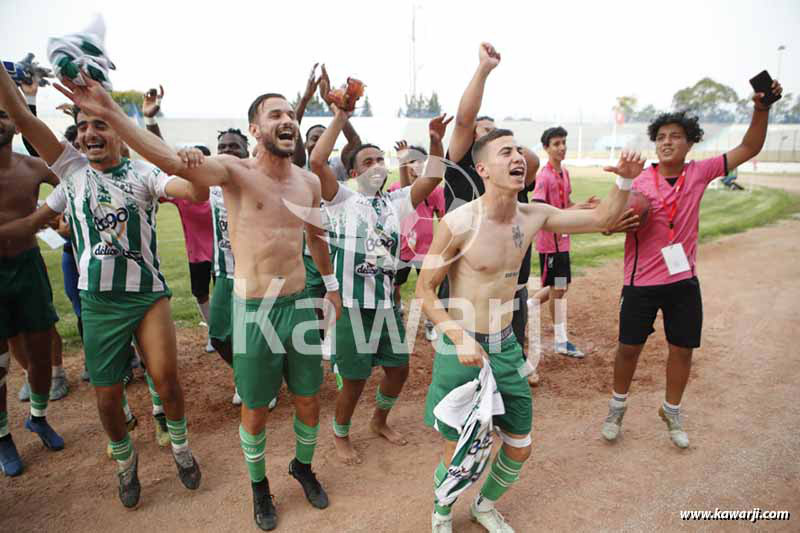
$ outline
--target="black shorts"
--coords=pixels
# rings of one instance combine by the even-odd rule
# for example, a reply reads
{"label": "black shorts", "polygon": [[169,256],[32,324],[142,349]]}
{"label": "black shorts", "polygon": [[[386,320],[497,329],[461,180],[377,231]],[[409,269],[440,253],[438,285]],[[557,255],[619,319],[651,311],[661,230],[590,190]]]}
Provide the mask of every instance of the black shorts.
{"label": "black shorts", "polygon": [[191,290],[193,296],[199,300],[207,299],[210,292],[209,288],[212,277],[212,262],[208,261],[203,262],[189,263]]}
{"label": "black shorts", "polygon": [[[394,286],[399,287],[406,283],[412,267],[411,265],[404,267],[397,270],[394,277]],[[414,266],[418,276],[420,271],[420,266]]]}
{"label": "black shorts", "polygon": [[528,292],[527,287],[523,287],[519,290],[515,292],[514,299],[514,308],[511,325],[515,336],[523,351],[523,357],[527,352],[526,344],[527,338],[528,312],[527,302],[528,298]]}
{"label": "black shorts", "polygon": [[653,326],[658,310],[662,310],[665,334],[668,342],[673,345],[686,348],[696,348],[700,346],[703,314],[699,280],[695,277],[670,284],[651,286],[623,286],[620,304],[620,322],[619,343],[633,345],[643,344],[649,335],[654,332]]}
{"label": "black shorts", "polygon": [[539,253],[539,257],[541,278],[541,286],[552,286],[561,285],[561,283],[556,284],[556,278],[566,278],[566,284],[571,283],[571,269],[569,252],[557,252],[553,253]]}

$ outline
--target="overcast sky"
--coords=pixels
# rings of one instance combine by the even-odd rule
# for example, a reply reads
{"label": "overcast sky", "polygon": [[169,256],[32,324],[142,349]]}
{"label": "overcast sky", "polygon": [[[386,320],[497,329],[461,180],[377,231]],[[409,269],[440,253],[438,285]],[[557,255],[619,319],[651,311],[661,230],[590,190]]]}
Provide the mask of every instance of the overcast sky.
{"label": "overcast sky", "polygon": [[[482,111],[500,118],[510,115],[545,120],[607,120],[616,96],[631,94],[662,109],[668,107],[674,92],[707,76],[733,87],[742,96],[750,92],[748,79],[765,68],[778,77],[778,45],[785,45],[780,76],[786,92],[800,92],[800,0],[656,1],[642,0],[618,2],[570,1],[532,2],[485,0],[481,1],[417,1],[417,89],[422,92],[438,91],[445,112],[455,112],[461,93],[476,67],[478,43],[489,40],[502,54],[502,60],[488,82]],[[167,91],[163,110],[170,117],[244,117],[252,98],[263,92],[282,92],[291,98],[303,86],[314,61],[325,62],[336,86],[349,75],[364,80],[376,116],[393,116],[410,90],[411,0],[323,2],[177,1],[144,2],[107,0],[54,1],[40,0],[1,0],[0,5],[0,53],[3,59],[19,60],[30,50],[45,62],[47,38],[83,30],[97,12],[103,14],[107,26],[106,47],[118,70],[111,75],[115,89],[144,89],[162,83]],[[50,88],[41,93],[40,104],[44,112],[64,99]]]}

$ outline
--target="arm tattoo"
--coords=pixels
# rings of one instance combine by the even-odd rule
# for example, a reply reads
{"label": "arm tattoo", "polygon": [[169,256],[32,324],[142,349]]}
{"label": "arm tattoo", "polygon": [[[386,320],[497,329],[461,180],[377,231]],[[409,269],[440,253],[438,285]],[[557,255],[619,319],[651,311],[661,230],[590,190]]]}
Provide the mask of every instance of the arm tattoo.
{"label": "arm tattoo", "polygon": [[517,248],[522,248],[523,234],[518,225],[512,225],[512,236],[514,243]]}

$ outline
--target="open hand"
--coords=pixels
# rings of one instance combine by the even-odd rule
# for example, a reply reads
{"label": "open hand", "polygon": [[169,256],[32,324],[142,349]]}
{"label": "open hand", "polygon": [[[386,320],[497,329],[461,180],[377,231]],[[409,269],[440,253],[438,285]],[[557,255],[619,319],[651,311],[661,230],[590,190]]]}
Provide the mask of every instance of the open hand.
{"label": "open hand", "polygon": [[600,199],[593,195],[584,202],[577,204],[575,207],[579,209],[593,209],[597,207],[600,203]]}
{"label": "open hand", "polygon": [[605,171],[614,173],[625,179],[634,179],[642,173],[646,159],[642,157],[641,153],[632,151],[623,150],[616,166],[608,166],[604,167]]}
{"label": "open hand", "polygon": [[156,89],[152,88],[145,93],[142,108],[142,112],[145,117],[152,118],[156,116],[159,112],[162,99],[164,95],[164,91],[163,86],[159,85],[159,91],[157,94]]}
{"label": "open hand", "polygon": [[620,219],[610,228],[602,233],[605,235],[610,235],[615,233],[634,231],[640,226],[639,216],[635,214],[633,209],[626,209],[623,213]]}
{"label": "open hand", "polygon": [[308,79],[305,91],[303,98],[306,100],[310,100],[317,88],[321,80],[321,75],[318,79],[316,76],[316,69],[320,63],[315,63],[313,66]]}
{"label": "open hand", "polygon": [[441,143],[443,140],[445,133],[447,127],[453,118],[451,115],[448,119],[445,113],[430,120],[429,125],[429,135],[431,141]]}
{"label": "open hand", "polygon": [[402,140],[396,142],[394,147],[397,154],[399,161],[403,162],[408,153],[408,144],[406,140]]}
{"label": "open hand", "polygon": [[331,88],[329,75],[328,74],[324,62],[321,66],[321,73],[318,82],[318,87],[320,96],[322,100],[326,102],[330,107],[331,101],[328,95]]}
{"label": "open hand", "polygon": [[53,86],[68,98],[83,111],[89,114],[101,117],[105,116],[112,110],[119,108],[111,97],[110,93],[106,91],[100,83],[81,72],[80,75],[85,85],[80,86],[67,79],[62,80],[64,85],[57,83]]}

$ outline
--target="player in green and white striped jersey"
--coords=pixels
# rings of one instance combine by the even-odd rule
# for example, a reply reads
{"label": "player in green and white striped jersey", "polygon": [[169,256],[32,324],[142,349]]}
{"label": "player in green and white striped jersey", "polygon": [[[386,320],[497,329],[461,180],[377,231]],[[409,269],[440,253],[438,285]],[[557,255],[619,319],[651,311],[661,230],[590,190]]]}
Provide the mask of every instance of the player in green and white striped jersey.
{"label": "player in green and white striped jersey", "polygon": [[393,443],[400,445],[407,443],[403,437],[387,425],[388,414],[400,393],[408,375],[408,349],[406,345],[404,325],[395,308],[393,279],[399,263],[401,223],[436,187],[444,174],[442,138],[449,121],[440,116],[430,121],[431,158],[424,177],[409,186],[390,193],[381,192],[388,176],[383,154],[377,146],[367,144],[356,147],[351,157],[351,176],[357,179],[358,191],[354,191],[338,183],[334,172],[328,163],[328,158],[338,136],[348,118],[348,114],[331,105],[335,112],[334,119],[318,141],[311,157],[311,168],[319,177],[331,227],[331,247],[334,251],[334,269],[339,282],[344,311],[334,330],[334,351],[332,360],[340,387],[333,424],[337,454],[347,464],[360,463],[360,458],[348,438],[352,414],[373,366],[383,366],[385,375],[376,393],[376,406],[370,426],[373,431]]}
{"label": "player in green and white striped jersey", "polygon": [[[225,205],[222,187],[213,185],[210,189],[210,201],[212,213],[214,244],[214,267],[216,279],[211,300],[209,328],[209,335],[212,345],[226,363],[233,368],[232,323],[232,309],[234,281],[234,259],[231,240],[228,230],[228,212]],[[218,154],[230,155],[243,159],[248,159],[248,138],[238,129],[231,128],[219,133],[217,150]],[[241,405],[242,401],[236,389],[232,399],[233,405]]]}
{"label": "player in green and white striped jersey", "polygon": [[76,116],[80,153],[67,143],[62,144],[43,122],[32,115],[19,96],[12,80],[4,71],[0,73],[0,104],[14,119],[18,127],[61,181],[44,205],[28,216],[0,227],[0,235],[31,235],[58,213],[68,212],[79,264],[79,286],[85,335],[84,344],[88,370],[95,389],[101,421],[111,441],[113,456],[118,462],[119,496],[126,508],[138,504],[140,489],[137,472],[138,458],[128,434],[123,407],[123,378],[128,362],[131,338],[134,334],[162,402],[179,477],[187,488],[197,489],[201,478],[200,469],[188,446],[182,391],[177,376],[177,350],[174,324],[171,318],[169,300],[171,294],[160,271],[155,229],[158,196],[180,197],[203,201],[207,198],[207,189],[195,187],[185,180],[169,176],[146,162],[125,160],[121,155],[122,141],[102,118],[82,110]]}
{"label": "player in green and white striped jersey", "polygon": [[[132,148],[156,165],[199,186],[222,186],[229,215],[230,235],[235,258],[234,339],[234,377],[242,399],[240,439],[250,477],[254,500],[254,519],[261,529],[273,529],[278,521],[266,474],[265,437],[268,404],[276,395],[285,377],[295,408],[296,452],[288,471],[300,484],[310,504],[317,508],[326,508],[330,501],[311,467],[317,440],[319,417],[319,390],[323,375],[317,319],[305,291],[305,271],[302,265],[302,231],[312,236],[320,234],[317,208],[321,201],[319,178],[290,162],[299,135],[294,111],[282,94],[266,93],[257,97],[248,109],[249,131],[257,140],[261,149],[257,157],[245,159],[224,155],[193,160],[197,153],[179,154],[154,135],[135,127],[111,97],[95,81],[87,80],[85,88],[69,84],[70,90],[61,89],[73,102],[107,121]],[[309,239],[309,246],[328,289],[325,299],[332,316],[340,314],[341,302],[326,247],[319,239]]]}

